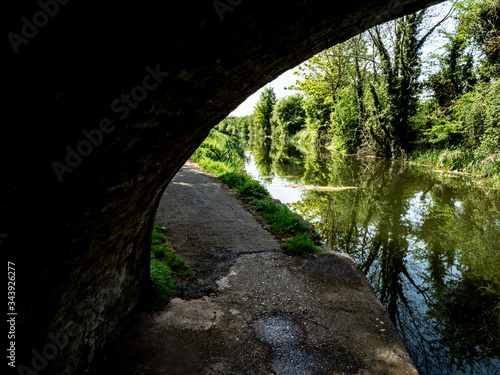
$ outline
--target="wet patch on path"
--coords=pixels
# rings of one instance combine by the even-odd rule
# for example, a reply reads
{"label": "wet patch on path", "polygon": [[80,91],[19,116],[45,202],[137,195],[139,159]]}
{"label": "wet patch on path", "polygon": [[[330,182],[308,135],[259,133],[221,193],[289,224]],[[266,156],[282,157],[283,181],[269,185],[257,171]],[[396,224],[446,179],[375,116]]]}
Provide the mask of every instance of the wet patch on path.
{"label": "wet patch on path", "polygon": [[323,352],[314,348],[310,347],[305,343],[303,330],[300,326],[300,322],[289,316],[268,316],[262,317],[253,322],[256,338],[267,344],[271,349],[271,359],[270,361],[271,369],[275,374],[300,375],[308,374],[313,375],[328,374],[333,372],[340,373],[353,374],[357,372],[358,368],[357,364],[344,353],[335,353],[330,352],[328,356]]}

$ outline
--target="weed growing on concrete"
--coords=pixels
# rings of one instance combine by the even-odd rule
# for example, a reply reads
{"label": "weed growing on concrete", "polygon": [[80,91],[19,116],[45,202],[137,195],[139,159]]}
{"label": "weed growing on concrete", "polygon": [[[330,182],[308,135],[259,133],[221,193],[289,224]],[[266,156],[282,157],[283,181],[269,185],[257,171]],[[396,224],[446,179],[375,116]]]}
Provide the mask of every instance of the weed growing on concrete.
{"label": "weed growing on concrete", "polygon": [[164,263],[152,257],[150,268],[150,276],[152,291],[151,306],[153,310],[158,311],[164,308],[168,304],[172,297],[175,290],[175,284],[172,278],[172,274],[170,268]]}
{"label": "weed growing on concrete", "polygon": [[174,276],[179,277],[192,275],[192,271],[186,263],[174,253],[171,245],[164,236],[165,229],[161,227],[155,226],[152,233],[151,256],[150,276],[152,291],[151,308],[156,311],[163,309],[168,304],[172,297],[176,287],[174,279]]}
{"label": "weed growing on concrete", "polygon": [[284,246],[285,251],[291,254],[296,255],[308,255],[321,250],[307,234],[303,233],[295,236],[285,241]]}
{"label": "weed growing on concrete", "polygon": [[266,198],[270,198],[268,191],[259,182],[252,179],[247,175],[243,173],[239,172],[229,172],[217,177],[228,186],[228,187],[237,192],[251,202],[252,200]]}
{"label": "weed growing on concrete", "polygon": [[272,229],[286,236],[292,236],[304,233],[306,236],[309,228],[305,221],[297,214],[289,210],[287,207],[272,201],[266,200],[255,200],[252,205],[256,208],[257,212],[266,220]]}
{"label": "weed growing on concrete", "polygon": [[153,228],[152,237],[152,245],[159,247],[160,244],[162,244],[166,243],[166,239],[163,233],[164,233],[162,228],[160,227],[155,227]]}

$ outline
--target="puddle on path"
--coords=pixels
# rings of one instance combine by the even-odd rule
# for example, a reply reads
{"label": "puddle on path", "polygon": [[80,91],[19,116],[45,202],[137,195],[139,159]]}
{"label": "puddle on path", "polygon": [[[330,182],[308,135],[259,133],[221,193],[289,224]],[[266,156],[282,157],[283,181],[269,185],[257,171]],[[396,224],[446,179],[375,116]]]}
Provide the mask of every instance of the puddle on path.
{"label": "puddle on path", "polygon": [[304,341],[304,333],[299,324],[290,317],[282,316],[267,316],[256,320],[253,325],[255,332],[257,338],[271,347],[271,369],[275,374],[300,375],[310,374],[311,375],[328,374],[334,371],[345,371],[342,373],[355,373],[358,367],[352,366],[352,360],[348,362],[347,354],[343,353],[324,353],[317,349],[308,347]]}

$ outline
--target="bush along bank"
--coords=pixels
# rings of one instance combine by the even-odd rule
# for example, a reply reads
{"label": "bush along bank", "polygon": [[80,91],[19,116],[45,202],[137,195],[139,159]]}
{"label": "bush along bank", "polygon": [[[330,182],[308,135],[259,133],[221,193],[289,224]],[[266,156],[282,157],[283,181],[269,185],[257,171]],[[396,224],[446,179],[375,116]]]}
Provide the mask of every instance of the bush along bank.
{"label": "bush along bank", "polygon": [[190,159],[214,175],[231,189],[236,192],[266,221],[273,232],[283,239],[283,248],[289,254],[305,256],[322,250],[312,238],[318,238],[311,226],[307,223],[297,214],[291,211],[285,206],[272,199],[268,191],[258,181],[254,180],[244,172],[244,147],[238,138],[232,137],[213,130],[207,138],[193,154]]}
{"label": "bush along bank", "polygon": [[188,276],[192,275],[192,271],[188,265],[173,252],[172,246],[167,240],[165,236],[165,227],[154,226],[152,234],[150,271],[151,291],[152,295],[151,302],[151,309],[155,311],[161,310],[169,303],[172,298],[176,288],[174,277]]}

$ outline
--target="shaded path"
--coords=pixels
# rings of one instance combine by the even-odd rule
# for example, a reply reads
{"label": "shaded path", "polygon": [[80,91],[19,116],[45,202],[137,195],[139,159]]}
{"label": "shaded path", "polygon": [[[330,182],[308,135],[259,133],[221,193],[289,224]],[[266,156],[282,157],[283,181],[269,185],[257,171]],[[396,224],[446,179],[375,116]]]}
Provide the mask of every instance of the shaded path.
{"label": "shaded path", "polygon": [[234,195],[215,179],[193,164],[187,163],[176,176],[165,192],[157,212],[156,224],[167,227],[167,236],[177,253],[190,264],[195,274],[192,280],[180,283],[179,294],[163,312],[142,314],[110,356],[106,366],[119,374],[374,374],[416,374],[414,367],[387,315],[363,275],[347,255],[329,252],[307,258],[293,257],[284,254],[275,238],[259,224]]}

